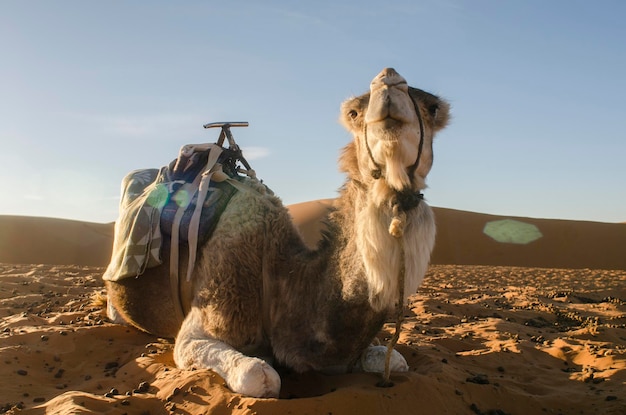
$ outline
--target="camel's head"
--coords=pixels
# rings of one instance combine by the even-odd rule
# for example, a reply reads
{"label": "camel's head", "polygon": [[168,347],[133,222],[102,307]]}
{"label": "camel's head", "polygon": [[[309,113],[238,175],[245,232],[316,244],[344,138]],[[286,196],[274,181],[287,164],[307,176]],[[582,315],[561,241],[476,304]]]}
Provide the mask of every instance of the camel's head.
{"label": "camel's head", "polygon": [[379,187],[384,183],[384,187],[394,191],[412,190],[417,191],[425,188],[425,179],[433,163],[432,141],[435,133],[447,125],[449,117],[449,105],[443,100],[434,95],[409,86],[404,78],[392,68],[386,68],[373,79],[370,85],[370,92],[360,96],[349,99],[342,104],[340,121],[355,137],[354,141],[346,147],[341,159],[341,166],[352,178],[364,182],[376,179]]}

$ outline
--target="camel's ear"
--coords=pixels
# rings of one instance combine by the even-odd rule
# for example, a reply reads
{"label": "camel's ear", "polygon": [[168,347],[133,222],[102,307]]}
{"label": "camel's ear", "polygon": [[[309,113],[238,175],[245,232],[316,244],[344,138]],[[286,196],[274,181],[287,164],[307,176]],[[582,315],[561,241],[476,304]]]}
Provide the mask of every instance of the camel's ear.
{"label": "camel's ear", "polygon": [[434,131],[436,132],[442,129],[448,125],[450,118],[450,106],[447,102],[443,100],[438,98],[438,103],[431,105],[428,109],[433,119],[433,123]]}
{"label": "camel's ear", "polygon": [[354,135],[358,134],[363,131],[365,111],[369,102],[369,92],[358,97],[354,97],[346,100],[341,105],[339,121],[344,127]]}
{"label": "camel's ear", "polygon": [[416,88],[410,87],[409,92],[413,100],[419,105],[422,110],[422,114],[428,114],[428,120],[434,131],[432,132],[437,132],[442,129],[448,124],[450,117],[450,106],[446,101],[432,94]]}
{"label": "camel's ear", "polygon": [[339,166],[340,170],[346,173],[352,179],[360,180],[361,175],[359,169],[357,152],[358,148],[358,137],[362,134],[364,127],[364,121],[365,113],[369,100],[369,92],[360,96],[350,98],[343,102],[341,106],[339,121],[351,134],[355,139],[345,146],[339,160]]}

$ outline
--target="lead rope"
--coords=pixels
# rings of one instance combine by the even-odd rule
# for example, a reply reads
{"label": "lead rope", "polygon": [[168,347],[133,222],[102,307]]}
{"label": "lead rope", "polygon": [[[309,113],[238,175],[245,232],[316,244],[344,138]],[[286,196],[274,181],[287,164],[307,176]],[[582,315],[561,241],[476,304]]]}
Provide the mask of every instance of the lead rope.
{"label": "lead rope", "polygon": [[396,221],[400,221],[398,217],[400,215],[407,216],[404,212],[400,211],[398,203],[393,206],[393,217],[389,232],[396,240],[399,246],[400,254],[400,267],[398,276],[399,288],[399,297],[396,306],[396,320],[394,333],[387,345],[387,349],[385,359],[385,365],[382,379],[377,386],[384,387],[391,387],[393,384],[390,379],[391,370],[390,365],[391,356],[396,345],[399,339],[402,328],[402,324],[404,319],[404,301],[405,279],[406,270],[405,265],[405,253],[404,244],[402,239],[404,228],[404,220],[401,221],[402,225],[395,229],[393,234],[391,228]]}

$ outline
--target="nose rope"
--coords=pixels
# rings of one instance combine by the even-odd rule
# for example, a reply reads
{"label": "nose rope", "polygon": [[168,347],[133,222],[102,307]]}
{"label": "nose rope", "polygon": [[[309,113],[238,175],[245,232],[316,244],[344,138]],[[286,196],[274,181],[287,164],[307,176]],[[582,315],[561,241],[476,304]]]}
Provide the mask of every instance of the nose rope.
{"label": "nose rope", "polygon": [[368,143],[367,127],[367,123],[364,123],[364,138],[367,151],[371,161],[374,164],[375,168],[370,171],[371,176],[376,180],[380,179],[382,176],[382,169],[380,165],[376,162],[374,158],[370,147]]}
{"label": "nose rope", "polygon": [[417,158],[413,165],[409,169],[409,177],[412,182],[414,174],[418,167],[421,157],[423,149],[424,137],[424,125],[420,109],[416,101],[409,95],[414,106],[417,116],[419,124],[420,132],[420,140],[418,146],[418,153]]}

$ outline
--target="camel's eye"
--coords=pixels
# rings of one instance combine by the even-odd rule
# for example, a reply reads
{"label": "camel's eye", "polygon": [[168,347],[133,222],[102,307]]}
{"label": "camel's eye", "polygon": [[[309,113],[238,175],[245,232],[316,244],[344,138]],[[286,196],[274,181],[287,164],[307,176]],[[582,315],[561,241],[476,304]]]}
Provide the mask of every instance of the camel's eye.
{"label": "camel's eye", "polygon": [[351,110],[346,114],[353,120],[357,118],[358,114],[359,113],[355,110]]}

